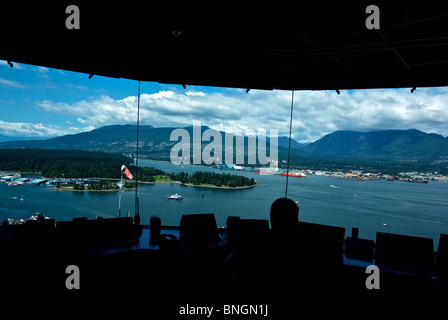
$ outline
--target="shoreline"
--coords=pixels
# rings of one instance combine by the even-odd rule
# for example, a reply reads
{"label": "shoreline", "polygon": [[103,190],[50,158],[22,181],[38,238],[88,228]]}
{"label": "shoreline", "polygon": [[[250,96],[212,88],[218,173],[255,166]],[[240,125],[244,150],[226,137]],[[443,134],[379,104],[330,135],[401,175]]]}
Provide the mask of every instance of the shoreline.
{"label": "shoreline", "polygon": [[[57,191],[62,191],[81,192],[118,192],[121,190],[119,189],[113,189],[95,190],[75,190],[71,187],[59,187],[61,188],[52,187]],[[136,189],[134,188],[130,188],[126,189],[120,189],[123,191],[131,191]]]}
{"label": "shoreline", "polygon": [[252,188],[260,185],[257,183],[253,185],[247,186],[236,187],[222,186],[221,187],[213,185],[206,184],[200,185],[189,184],[185,183],[183,184],[181,183],[182,185],[195,187],[208,188],[212,188],[228,190],[239,190]]}
{"label": "shoreline", "polygon": [[[160,181],[150,182],[140,181],[139,184],[148,184],[169,183],[178,184],[190,187],[211,188],[217,189],[230,190],[240,190],[247,189],[259,186],[258,182],[254,185],[248,186],[235,187],[223,186],[217,186],[208,184],[196,185],[187,183],[183,183],[179,181]],[[59,188],[54,187],[55,190],[60,191],[84,192],[119,192],[121,189],[114,189],[94,190],[87,190],[89,189],[81,190],[74,190],[73,187],[66,187],[64,186]],[[122,188],[121,191],[132,191],[137,188]]]}

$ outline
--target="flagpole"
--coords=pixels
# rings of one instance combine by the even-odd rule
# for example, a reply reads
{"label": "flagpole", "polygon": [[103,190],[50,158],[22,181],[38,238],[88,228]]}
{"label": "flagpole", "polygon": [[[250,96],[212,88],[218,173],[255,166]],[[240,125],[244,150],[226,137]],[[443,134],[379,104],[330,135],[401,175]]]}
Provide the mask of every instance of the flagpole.
{"label": "flagpole", "polygon": [[118,218],[121,218],[121,188],[123,185],[123,170],[121,170],[120,187],[120,195],[118,199]]}
{"label": "flagpole", "polygon": [[118,218],[122,217],[121,216],[121,194],[122,188],[123,172],[121,171],[120,189],[119,196],[119,203],[118,214]]}
{"label": "flagpole", "polygon": [[125,165],[122,165],[121,170],[120,188],[119,195],[119,219],[121,216],[121,194],[123,183],[123,173],[129,180],[133,180],[133,175]]}
{"label": "flagpole", "polygon": [[137,112],[137,119],[136,146],[136,158],[135,163],[136,161],[135,178],[135,218],[138,222],[138,225],[140,220],[139,213],[138,192],[138,161],[139,141],[139,122],[140,102],[140,92],[141,86],[140,81],[140,77],[139,75],[138,84],[138,91]]}

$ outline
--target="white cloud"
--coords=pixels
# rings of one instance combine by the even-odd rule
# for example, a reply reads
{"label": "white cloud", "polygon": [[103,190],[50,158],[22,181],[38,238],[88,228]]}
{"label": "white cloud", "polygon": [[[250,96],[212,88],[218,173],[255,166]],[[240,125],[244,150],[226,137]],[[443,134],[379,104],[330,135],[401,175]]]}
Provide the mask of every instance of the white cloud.
{"label": "white cloud", "polygon": [[[420,88],[412,94],[409,89],[368,90],[344,91],[339,95],[332,91],[295,91],[293,122],[293,137],[302,142],[312,142],[335,130],[359,130],[364,131],[390,129],[407,129],[414,128],[424,131],[448,135],[448,110],[446,106],[448,101],[448,90],[444,88]],[[255,131],[259,128],[270,129],[278,129],[279,135],[288,135],[291,98],[291,92],[283,91],[265,91],[251,90],[248,94],[243,90],[230,90],[206,93],[199,91],[162,91],[150,94],[142,93],[140,101],[140,123],[154,125],[159,127],[192,125],[194,120],[200,120],[203,124],[218,130],[231,131],[238,129]],[[84,126],[97,127],[113,124],[135,123],[137,115],[137,97],[132,95],[119,100],[103,95],[71,104],[48,101],[42,101],[36,105],[43,111],[73,116],[73,120]]]}
{"label": "white cloud", "polygon": [[[90,89],[89,88],[85,86],[79,85],[68,83],[65,84],[65,85],[71,88],[73,88],[78,90],[82,90],[86,91]],[[57,70],[57,71],[62,72],[61,70]]]}
{"label": "white cloud", "polygon": [[37,137],[50,137],[63,135],[73,133],[77,133],[81,131],[85,131],[75,127],[63,128],[59,126],[42,124],[42,123],[35,124],[31,123],[17,122],[6,122],[0,120],[0,134],[7,136]]}
{"label": "white cloud", "polygon": [[39,66],[35,66],[34,68],[34,72],[35,70],[37,76],[41,78],[48,79],[49,79],[49,69],[46,67]]}
{"label": "white cloud", "polygon": [[20,83],[19,82],[0,78],[0,84],[7,86],[19,88],[25,88],[25,86]]}
{"label": "white cloud", "polygon": [[197,91],[199,92],[191,91],[187,91],[185,94],[188,96],[204,96],[207,95],[203,92]]}

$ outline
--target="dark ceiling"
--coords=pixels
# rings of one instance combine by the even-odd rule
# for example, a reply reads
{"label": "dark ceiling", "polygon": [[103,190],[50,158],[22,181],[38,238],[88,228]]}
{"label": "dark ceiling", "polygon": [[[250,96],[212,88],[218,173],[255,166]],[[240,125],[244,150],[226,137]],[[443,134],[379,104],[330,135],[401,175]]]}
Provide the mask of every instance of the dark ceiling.
{"label": "dark ceiling", "polygon": [[[24,5],[17,3],[2,4],[0,25],[2,32],[0,59],[105,76],[167,83],[260,89],[309,89],[313,90],[402,87],[443,86],[448,85],[448,10],[446,4],[434,5],[427,1],[415,6],[407,2],[375,2],[380,11],[380,30],[368,30],[365,23],[370,14],[364,13],[369,2],[353,1],[311,1],[306,4],[299,2],[272,2],[251,6],[221,2],[208,2],[206,6],[185,3],[165,2],[161,5],[124,2],[119,5],[114,2],[99,4],[63,1],[53,5],[38,3]],[[65,27],[66,7],[70,4],[77,4],[80,10],[80,30],[69,30]]]}

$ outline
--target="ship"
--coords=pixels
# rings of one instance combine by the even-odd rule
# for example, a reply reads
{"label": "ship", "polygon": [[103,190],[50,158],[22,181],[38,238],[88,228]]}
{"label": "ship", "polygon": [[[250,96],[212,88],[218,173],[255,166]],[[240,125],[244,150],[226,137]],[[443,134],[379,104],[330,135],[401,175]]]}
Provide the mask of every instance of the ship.
{"label": "ship", "polygon": [[279,173],[274,170],[276,169],[264,168],[260,168],[256,170],[254,170],[254,173],[257,173],[261,175],[273,175],[277,173]]}
{"label": "ship", "polygon": [[182,196],[177,193],[173,194],[175,195],[171,195],[167,196],[167,199],[172,200],[182,200],[183,198]]}
{"label": "ship", "polygon": [[427,184],[428,182],[428,180],[414,179],[409,179],[408,182],[413,183],[420,183]]}
{"label": "ship", "polygon": [[282,176],[296,177],[300,178],[303,177],[307,177],[306,176],[304,173],[300,172],[291,172],[289,173],[283,172],[279,174]]}

